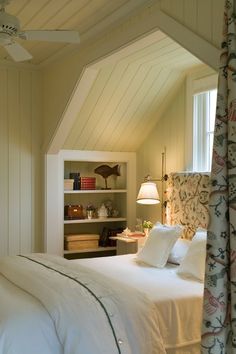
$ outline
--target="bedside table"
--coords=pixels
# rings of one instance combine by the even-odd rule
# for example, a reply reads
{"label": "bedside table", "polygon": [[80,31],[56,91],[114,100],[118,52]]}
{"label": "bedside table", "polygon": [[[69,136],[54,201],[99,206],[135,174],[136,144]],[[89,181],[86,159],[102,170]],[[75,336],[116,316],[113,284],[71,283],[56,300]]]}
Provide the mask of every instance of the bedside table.
{"label": "bedside table", "polygon": [[137,253],[139,248],[142,247],[143,243],[144,243],[146,238],[144,237],[134,237],[124,236],[120,234],[116,234],[118,235],[109,238],[117,241],[117,255],[119,255]]}

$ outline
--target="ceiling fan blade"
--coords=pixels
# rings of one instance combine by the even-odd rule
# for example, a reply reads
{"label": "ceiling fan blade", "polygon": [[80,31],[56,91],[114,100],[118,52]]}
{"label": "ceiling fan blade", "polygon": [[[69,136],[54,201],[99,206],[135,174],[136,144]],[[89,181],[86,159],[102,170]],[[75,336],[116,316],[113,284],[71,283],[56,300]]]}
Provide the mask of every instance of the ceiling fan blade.
{"label": "ceiling fan blade", "polygon": [[27,31],[21,32],[17,35],[21,38],[27,40],[37,40],[42,41],[57,42],[78,43],[79,43],[80,40],[78,31],[66,30],[29,30]]}
{"label": "ceiling fan blade", "polygon": [[19,44],[15,42],[13,42],[4,46],[4,47],[10,56],[17,62],[25,61],[28,60],[32,59],[32,55],[24,48]]}
{"label": "ceiling fan blade", "polygon": [[0,0],[0,6],[3,8],[10,3],[11,0]]}

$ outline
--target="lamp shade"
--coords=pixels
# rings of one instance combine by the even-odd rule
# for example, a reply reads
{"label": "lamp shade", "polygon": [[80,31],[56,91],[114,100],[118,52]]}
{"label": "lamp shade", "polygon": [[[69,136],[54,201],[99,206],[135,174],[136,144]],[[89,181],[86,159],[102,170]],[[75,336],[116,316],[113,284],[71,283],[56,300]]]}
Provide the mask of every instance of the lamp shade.
{"label": "lamp shade", "polygon": [[146,182],[142,183],[137,197],[136,203],[149,205],[156,204],[160,203],[160,200],[156,184],[153,182],[147,181],[149,182]]}

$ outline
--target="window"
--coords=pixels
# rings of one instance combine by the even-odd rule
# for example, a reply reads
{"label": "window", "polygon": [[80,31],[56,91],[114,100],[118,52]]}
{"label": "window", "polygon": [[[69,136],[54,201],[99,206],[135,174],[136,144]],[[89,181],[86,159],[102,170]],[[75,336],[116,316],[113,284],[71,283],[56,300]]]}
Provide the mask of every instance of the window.
{"label": "window", "polygon": [[206,91],[194,94],[193,99],[193,171],[211,171],[212,150],[213,146],[214,126],[215,120],[216,105],[217,89]]}

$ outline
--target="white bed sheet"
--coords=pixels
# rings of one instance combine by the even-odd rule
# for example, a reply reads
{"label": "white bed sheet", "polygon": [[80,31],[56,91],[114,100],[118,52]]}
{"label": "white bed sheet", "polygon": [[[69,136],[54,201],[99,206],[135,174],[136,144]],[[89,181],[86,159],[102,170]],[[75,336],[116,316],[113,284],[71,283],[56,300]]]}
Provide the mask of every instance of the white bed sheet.
{"label": "white bed sheet", "polygon": [[[159,323],[158,328],[168,354],[192,354],[199,353],[201,318],[203,284],[192,280],[183,279],[176,275],[176,266],[170,265],[163,269],[159,269],[139,264],[135,260],[135,255],[125,255],[121,256],[77,260],[69,262],[73,268],[80,264],[85,267],[105,275],[107,279],[112,278],[125,285],[128,285],[144,293],[154,303]],[[0,275],[0,296],[1,300],[0,313],[0,354],[42,354],[62,354],[63,350],[55,330],[53,322],[44,306],[34,297],[19,288]]]}
{"label": "white bed sheet", "polygon": [[203,283],[194,280],[181,278],[176,272],[177,267],[169,263],[163,270],[137,263],[135,255],[122,255],[122,256],[94,258],[77,260],[72,261],[95,270],[110,278],[114,278],[143,292],[153,301],[158,315],[160,331],[166,349],[181,348],[194,345],[198,348],[200,341],[200,334],[202,315]]}
{"label": "white bed sheet", "polygon": [[0,297],[1,301],[0,308],[0,354],[63,354],[63,350],[55,331],[54,325],[45,308],[37,299],[19,288],[9,281],[0,274]]}
{"label": "white bed sheet", "polygon": [[[31,254],[31,255],[7,257],[0,259],[0,270],[4,277],[0,277],[0,293],[1,299],[0,322],[0,354],[61,354],[111,354],[115,353],[130,354],[162,354],[166,353],[160,333],[155,308],[152,302],[142,293],[131,287],[91,271],[88,267],[84,267],[59,257],[42,254]],[[62,343],[63,351],[61,351],[60,343]]]}

